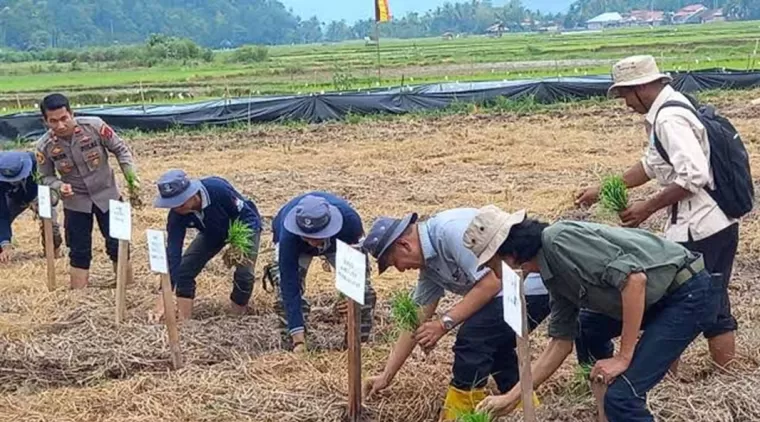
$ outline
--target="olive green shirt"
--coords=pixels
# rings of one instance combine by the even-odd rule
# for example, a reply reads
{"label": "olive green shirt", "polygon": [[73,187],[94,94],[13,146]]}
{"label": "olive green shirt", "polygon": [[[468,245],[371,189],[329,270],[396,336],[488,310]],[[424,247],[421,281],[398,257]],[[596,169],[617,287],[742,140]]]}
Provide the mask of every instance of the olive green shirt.
{"label": "olive green shirt", "polygon": [[550,294],[551,313],[549,327],[549,337],[574,340],[578,332],[578,315],[581,308],[599,312],[622,321],[622,292],[629,274],[643,272],[647,277],[645,310],[663,298],[680,270],[696,259],[695,255],[680,245],[643,230],[612,227],[593,223],[568,221],[554,224],[545,229],[542,235],[542,247],[537,257],[541,275]]}

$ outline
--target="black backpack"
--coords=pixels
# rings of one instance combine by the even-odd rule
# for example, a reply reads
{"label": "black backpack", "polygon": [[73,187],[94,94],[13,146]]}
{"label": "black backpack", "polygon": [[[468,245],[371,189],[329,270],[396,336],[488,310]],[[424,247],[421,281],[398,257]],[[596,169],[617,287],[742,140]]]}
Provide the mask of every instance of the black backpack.
{"label": "black backpack", "polygon": [[[669,101],[663,104],[658,112],[667,107],[681,107],[689,110],[696,116],[706,129],[710,148],[710,166],[714,175],[715,190],[711,190],[706,185],[705,189],[716,202],[723,212],[730,218],[740,218],[752,211],[754,200],[754,187],[752,178],[748,153],[738,132],[728,119],[720,115],[712,105],[699,105],[693,97],[686,96],[691,103],[693,108],[679,101]],[[672,164],[666,152],[653,129],[655,147],[661,156],[668,164]],[[672,219],[674,224],[677,217],[677,203],[673,207]]]}

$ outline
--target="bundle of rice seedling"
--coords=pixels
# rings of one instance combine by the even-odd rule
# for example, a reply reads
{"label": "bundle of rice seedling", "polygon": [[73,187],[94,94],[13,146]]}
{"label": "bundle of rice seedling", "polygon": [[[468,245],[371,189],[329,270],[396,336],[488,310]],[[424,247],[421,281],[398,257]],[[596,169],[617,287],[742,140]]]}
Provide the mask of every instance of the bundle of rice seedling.
{"label": "bundle of rice seedling", "polygon": [[590,376],[593,365],[591,364],[578,364],[575,368],[571,384],[569,390],[570,395],[577,398],[587,397],[591,393],[590,384]]}
{"label": "bundle of rice seedling", "polygon": [[140,198],[139,183],[136,175],[133,170],[129,170],[124,173],[124,175],[127,185],[129,195],[129,199],[130,205],[134,208],[138,209],[142,208],[144,204]]}
{"label": "bundle of rice seedling", "polygon": [[391,303],[391,316],[398,328],[403,331],[413,332],[419,327],[418,307],[414,301],[410,292],[406,291],[401,291],[394,294]]}
{"label": "bundle of rice seedling", "polygon": [[250,257],[253,251],[252,238],[253,240],[253,230],[243,222],[238,219],[234,219],[230,224],[226,241],[227,247],[223,256],[223,260],[226,266],[230,268],[240,266],[246,266],[251,264]]}
{"label": "bundle of rice seedling", "polygon": [[627,187],[622,177],[618,175],[611,176],[608,176],[603,179],[599,195],[601,204],[605,209],[611,212],[618,213],[626,209],[628,205],[628,200]]}
{"label": "bundle of rice seedling", "polygon": [[491,422],[491,417],[487,413],[470,410],[465,412],[461,412],[456,418],[456,422]]}

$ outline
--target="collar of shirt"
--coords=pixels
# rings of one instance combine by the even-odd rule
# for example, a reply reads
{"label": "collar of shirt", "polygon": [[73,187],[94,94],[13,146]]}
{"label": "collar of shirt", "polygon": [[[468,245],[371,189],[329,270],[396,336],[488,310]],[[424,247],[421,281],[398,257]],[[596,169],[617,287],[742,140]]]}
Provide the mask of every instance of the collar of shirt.
{"label": "collar of shirt", "polygon": [[194,211],[194,213],[198,219],[202,222],[204,218],[204,211],[207,207],[211,205],[211,200],[208,191],[205,186],[201,185],[199,192],[201,197],[201,211]]}
{"label": "collar of shirt", "polygon": [[662,90],[653,103],[647,115],[646,116],[646,120],[649,125],[654,125],[655,119],[660,109],[670,98],[676,91],[669,85],[666,85]]}
{"label": "collar of shirt", "polygon": [[438,253],[434,247],[430,236],[430,232],[427,221],[418,225],[418,232],[422,251],[425,262],[428,262],[434,259],[438,256]]}

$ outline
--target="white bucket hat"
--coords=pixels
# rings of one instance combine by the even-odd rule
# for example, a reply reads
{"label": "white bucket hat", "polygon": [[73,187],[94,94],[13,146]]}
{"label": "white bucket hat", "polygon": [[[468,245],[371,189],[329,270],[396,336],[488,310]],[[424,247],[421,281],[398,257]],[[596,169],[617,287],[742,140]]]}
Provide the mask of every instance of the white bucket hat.
{"label": "white bucket hat", "polygon": [[671,82],[673,78],[667,74],[661,73],[653,56],[649,55],[642,55],[628,57],[618,62],[613,66],[612,71],[613,84],[608,91],[608,97],[613,98],[619,98],[619,87],[630,87],[643,85],[660,80]]}
{"label": "white bucket hat", "polygon": [[463,236],[463,241],[466,247],[471,250],[478,260],[478,268],[482,267],[490,261],[497,252],[501,245],[508,237],[512,227],[523,222],[526,217],[526,210],[520,210],[511,214],[503,211],[494,205],[489,205],[480,209],[479,212],[470,223]]}

